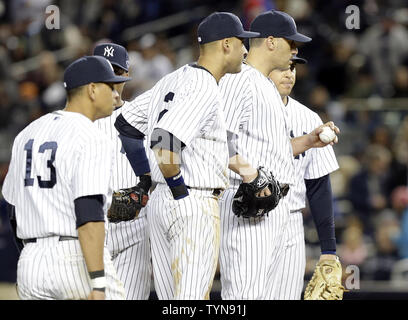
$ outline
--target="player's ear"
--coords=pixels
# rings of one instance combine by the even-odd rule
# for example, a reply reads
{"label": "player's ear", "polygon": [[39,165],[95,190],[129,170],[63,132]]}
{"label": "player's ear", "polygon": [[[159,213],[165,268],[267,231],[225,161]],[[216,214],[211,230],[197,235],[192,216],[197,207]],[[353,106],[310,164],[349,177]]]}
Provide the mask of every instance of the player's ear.
{"label": "player's ear", "polygon": [[97,91],[96,84],[94,83],[89,83],[87,86],[87,91],[88,95],[91,100],[95,100],[96,96],[96,89]]}
{"label": "player's ear", "polygon": [[230,38],[226,38],[221,40],[223,49],[223,51],[229,53],[231,50],[231,40]]}
{"label": "player's ear", "polygon": [[274,36],[268,36],[270,37],[266,38],[265,43],[266,41],[266,45],[269,50],[275,50],[277,45],[277,38],[272,37]]}

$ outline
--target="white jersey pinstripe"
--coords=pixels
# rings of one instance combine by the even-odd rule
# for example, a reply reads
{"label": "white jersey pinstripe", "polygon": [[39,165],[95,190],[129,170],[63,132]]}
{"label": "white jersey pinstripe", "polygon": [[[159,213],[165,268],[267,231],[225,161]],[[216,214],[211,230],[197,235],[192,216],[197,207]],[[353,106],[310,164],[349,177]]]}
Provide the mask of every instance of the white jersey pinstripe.
{"label": "white jersey pinstripe", "polygon": [[[220,108],[220,98],[216,81],[208,71],[199,68],[186,65],[161,79],[152,89],[139,96],[122,109],[122,114],[129,123],[147,136],[147,145],[150,146],[152,132],[154,128],[160,128],[170,132],[189,147],[182,151],[181,170],[186,185],[196,188],[225,188],[228,183],[226,170],[228,163],[228,154],[226,140],[226,133],[223,114]],[[153,182],[165,183],[152,152],[149,150],[148,156]],[[162,117],[158,123],[160,113]]]}
{"label": "white jersey pinstripe", "polygon": [[[22,239],[46,237],[53,235],[77,236],[76,219],[74,208],[74,199],[88,195],[103,194],[105,202],[104,206],[105,212],[110,205],[112,190],[110,186],[110,180],[112,165],[112,145],[107,137],[94,128],[91,121],[80,113],[57,111],[46,115],[28,125],[16,138],[13,145],[11,164],[3,186],[3,193],[6,200],[16,206],[16,217],[18,222],[17,235]],[[55,181],[54,187],[40,188],[38,180]],[[54,174],[52,168],[56,168]]]}
{"label": "white jersey pinstripe", "polygon": [[[242,181],[239,176],[230,171],[231,188],[224,195],[221,201],[221,233],[220,266],[222,289],[221,295],[223,299],[275,299],[277,290],[276,284],[280,277],[280,271],[283,263],[282,258],[284,236],[288,226],[290,214],[288,199],[284,198],[275,209],[267,216],[261,218],[251,219],[237,218],[232,211],[233,196]],[[254,167],[262,166],[267,170],[272,172],[279,182],[293,185],[295,180],[293,152],[290,140],[287,113],[274,83],[257,70],[249,65],[243,65],[241,73],[234,75],[227,75],[223,77],[220,83],[221,92],[225,100],[224,111],[227,121],[227,129],[238,135],[237,144],[238,153]]]}
{"label": "white jersey pinstripe", "polygon": [[[291,204],[291,214],[289,226],[285,236],[283,258],[284,263],[282,267],[281,276],[277,285],[278,290],[276,298],[288,300],[300,299],[304,283],[304,275],[306,260],[303,221],[301,209],[305,208],[306,204],[306,190],[305,179],[315,179],[326,175],[338,169],[338,164],[332,146],[329,145],[323,148],[317,148],[311,149],[295,157],[295,162],[296,182],[287,196]],[[291,136],[296,137],[310,132],[323,123],[317,114],[305,106],[294,99],[288,97],[287,109],[288,113],[291,132]]]}
{"label": "white jersey pinstripe", "polygon": [[[295,170],[296,182],[289,192],[288,196],[291,198],[291,210],[296,211],[306,207],[306,188],[304,179],[315,179],[331,173],[339,168],[332,145],[329,145],[323,148],[313,148],[295,157]],[[294,99],[288,97],[288,103],[286,107],[289,117],[291,137],[297,137],[309,133],[319,126],[323,124],[319,116],[314,112]]]}
{"label": "white jersey pinstripe", "polygon": [[[37,238],[37,243],[28,243],[22,251],[18,267],[19,296],[24,299],[85,299],[91,290],[90,280],[86,270],[85,260],[82,256],[78,240],[58,241],[58,236],[78,237],[74,204],[74,200],[84,196],[100,194],[104,197],[105,221],[107,209],[110,205],[112,191],[110,187],[110,181],[112,165],[112,145],[107,137],[99,132],[88,118],[78,113],[62,111],[57,111],[43,116],[26,127],[16,138],[13,145],[11,162],[2,190],[5,199],[15,207],[17,224],[17,236],[22,239]],[[118,286],[116,274],[111,262],[108,250],[106,250],[104,256],[108,284],[106,294],[107,298],[124,298],[123,286]],[[67,275],[57,279],[46,277],[54,272]],[[75,255],[75,259],[71,261],[69,255]],[[121,292],[118,296],[116,291]]]}
{"label": "white jersey pinstripe", "polygon": [[[294,171],[293,152],[290,140],[286,111],[279,94],[273,82],[268,79],[257,70],[247,65],[243,65],[240,74],[227,74],[220,80],[220,90],[225,101],[224,108],[226,119],[227,130],[239,135],[237,150],[253,167],[263,166],[267,171],[271,171],[280,183],[294,184]],[[239,175],[230,171],[231,185],[238,186],[242,181]]]}
{"label": "white jersey pinstripe", "polygon": [[[139,214],[138,218],[130,221],[115,223],[108,223],[108,233],[106,239],[107,245],[112,255],[114,264],[116,268],[118,275],[124,284],[127,300],[133,300],[148,299],[150,294],[151,272],[151,256],[146,213],[148,208],[143,208]],[[114,160],[113,173],[111,181],[113,190],[116,190],[133,187],[138,183],[138,179],[135,174],[129,162],[123,149],[119,134],[114,126],[117,116],[121,113],[121,109],[129,102],[125,102],[123,106],[115,110],[110,117],[103,118],[95,121],[96,126],[107,134],[113,142],[114,149],[113,152]]]}
{"label": "white jersey pinstripe", "polygon": [[224,119],[221,108],[220,97],[216,80],[208,71],[199,67],[186,65],[161,79],[153,88],[135,99],[121,111],[123,116],[129,123],[147,136],[147,145],[150,146],[151,134],[155,128],[161,128],[171,133],[186,145],[182,150],[180,168],[186,185],[190,187],[189,196],[179,200],[174,200],[154,157],[153,152],[149,149],[148,155],[153,181],[158,184],[149,201],[149,212],[148,216],[152,253],[155,288],[160,299],[208,299],[217,264],[219,241],[219,211],[217,198],[212,195],[212,188],[226,188],[228,184],[227,172],[228,158],[227,137]]}

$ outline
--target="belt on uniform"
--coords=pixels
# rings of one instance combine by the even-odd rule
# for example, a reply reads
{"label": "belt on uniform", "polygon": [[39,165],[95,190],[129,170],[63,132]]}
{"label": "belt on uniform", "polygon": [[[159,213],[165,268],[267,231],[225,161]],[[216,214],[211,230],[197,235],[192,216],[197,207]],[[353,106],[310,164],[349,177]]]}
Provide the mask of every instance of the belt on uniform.
{"label": "belt on uniform", "polygon": [[[58,242],[59,241],[76,240],[78,239],[78,237],[68,236],[59,236]],[[37,238],[30,238],[28,239],[24,239],[22,240],[24,244],[24,245],[28,243],[35,243],[37,242]]]}
{"label": "belt on uniform", "polygon": [[221,196],[221,195],[224,191],[224,189],[222,188],[214,188],[216,189],[210,188],[193,188],[189,186],[187,186],[187,189],[193,189],[207,191],[211,191],[213,196],[217,197]]}

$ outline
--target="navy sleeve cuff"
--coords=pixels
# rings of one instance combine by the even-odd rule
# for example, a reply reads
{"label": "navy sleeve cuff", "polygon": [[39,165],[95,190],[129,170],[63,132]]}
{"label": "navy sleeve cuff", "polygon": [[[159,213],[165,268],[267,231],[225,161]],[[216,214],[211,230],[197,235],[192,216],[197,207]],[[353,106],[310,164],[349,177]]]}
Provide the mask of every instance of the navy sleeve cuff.
{"label": "navy sleeve cuff", "polygon": [[114,125],[116,129],[121,135],[137,139],[144,139],[145,135],[137,129],[135,128],[126,121],[122,114],[120,114],[116,119],[115,123]]}
{"label": "navy sleeve cuff", "polygon": [[104,221],[103,200],[103,195],[92,195],[78,198],[74,200],[75,211],[76,219],[76,227],[78,228],[83,225],[89,222],[95,222]]}

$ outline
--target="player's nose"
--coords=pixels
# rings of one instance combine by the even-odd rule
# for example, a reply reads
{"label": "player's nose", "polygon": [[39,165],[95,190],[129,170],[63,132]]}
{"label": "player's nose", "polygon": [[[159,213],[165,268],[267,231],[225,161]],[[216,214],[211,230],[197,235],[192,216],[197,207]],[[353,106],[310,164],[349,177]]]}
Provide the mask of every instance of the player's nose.
{"label": "player's nose", "polygon": [[115,88],[113,91],[112,89],[112,94],[113,100],[115,105],[117,105],[120,99],[119,99],[120,97],[118,92]]}
{"label": "player's nose", "polygon": [[248,54],[248,52],[245,46],[243,44],[243,50],[242,48],[243,54],[243,59],[245,60]]}
{"label": "player's nose", "polygon": [[291,52],[294,56],[295,55],[298,53],[298,49],[295,41],[291,41],[290,44]]}

